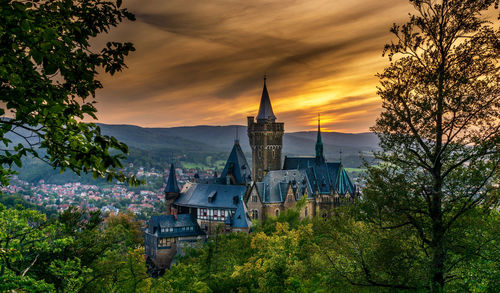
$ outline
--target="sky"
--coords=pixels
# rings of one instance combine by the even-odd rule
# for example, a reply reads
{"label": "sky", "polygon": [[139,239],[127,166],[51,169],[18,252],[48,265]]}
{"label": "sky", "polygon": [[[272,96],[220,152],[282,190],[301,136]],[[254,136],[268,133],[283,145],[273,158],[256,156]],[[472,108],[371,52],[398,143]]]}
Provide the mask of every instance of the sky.
{"label": "sky", "polygon": [[322,130],[357,133],[368,131],[381,111],[381,100],[376,94],[378,81],[375,75],[389,65],[388,57],[382,57],[383,46],[393,39],[389,29],[393,23],[405,23],[412,8],[407,0],[244,0],[125,0],[123,5],[136,15],[136,21],[123,23],[109,33],[93,41],[96,47],[107,41],[128,41],[134,43],[136,50],[126,59],[127,69],[113,76],[99,75],[104,87],[97,94],[99,122],[113,124],[131,124],[147,127],[166,127],[198,125],[246,125],[246,116],[257,116],[264,74],[268,75],[267,84],[274,112],[279,122],[285,122],[285,132],[315,130],[317,113],[321,113]]}

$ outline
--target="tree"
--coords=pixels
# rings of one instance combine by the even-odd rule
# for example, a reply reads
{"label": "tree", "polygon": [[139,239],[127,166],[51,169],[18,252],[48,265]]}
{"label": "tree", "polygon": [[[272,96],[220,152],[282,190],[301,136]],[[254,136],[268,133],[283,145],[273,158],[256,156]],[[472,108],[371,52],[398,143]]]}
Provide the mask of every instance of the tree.
{"label": "tree", "polygon": [[441,292],[447,282],[457,278],[455,269],[461,264],[466,264],[479,255],[493,242],[498,240],[498,235],[489,235],[497,239],[478,237],[474,244],[464,240],[461,231],[463,220],[480,209],[486,214],[498,206],[498,199],[492,196],[494,189],[498,187],[500,131],[500,79],[498,61],[500,53],[500,31],[484,19],[481,14],[499,2],[494,0],[454,1],[421,0],[410,0],[416,11],[405,25],[394,25],[391,30],[397,40],[386,46],[384,52],[388,54],[391,64],[378,76],[380,80],[378,95],[382,98],[384,109],[372,130],[378,134],[383,152],[376,156],[381,164],[369,168],[364,208],[369,220],[380,228],[395,233],[400,229],[406,229],[418,237],[425,259],[428,278],[426,284],[433,292]]}
{"label": "tree", "polygon": [[410,231],[403,229],[392,231],[381,229],[376,225],[362,219],[358,203],[351,204],[339,207],[326,219],[320,218],[314,218],[314,229],[321,256],[326,262],[330,283],[335,284],[339,287],[350,288],[345,291],[355,291],[351,286],[356,286],[356,292],[365,287],[369,293],[376,288],[390,288],[399,290],[416,289],[420,288],[426,274],[422,257],[422,252],[419,248],[419,242],[416,236]]}
{"label": "tree", "polygon": [[294,229],[290,229],[288,223],[276,222],[275,232],[269,235],[262,232],[257,232],[252,235],[251,246],[254,252],[244,264],[235,266],[232,276],[238,286],[238,291],[251,292],[311,292],[322,291],[329,286],[332,291],[331,285],[324,277],[324,262],[318,254],[313,231],[311,224],[301,225]]}
{"label": "tree", "polygon": [[[62,235],[73,237],[72,244],[54,254],[49,254],[45,262],[56,259],[66,260],[74,257],[78,257],[80,266],[87,269],[75,277],[84,277],[79,287],[81,292],[97,291],[107,292],[115,290],[119,291],[128,286],[136,288],[143,286],[147,278],[145,261],[141,254],[143,243],[142,233],[140,225],[131,213],[121,213],[117,215],[111,215],[105,219],[97,212],[89,212],[72,207],[59,214],[57,221],[64,227],[58,232]],[[51,276],[46,276],[40,271],[37,275],[51,281]],[[57,284],[57,279],[51,282]]]}
{"label": "tree", "polygon": [[145,292],[152,282],[146,272],[140,225],[131,214],[122,214],[111,216],[104,222],[99,213],[88,213],[72,207],[49,221],[44,214],[33,210],[25,209],[20,205],[15,209],[8,209],[0,204],[0,291],[43,292],[127,292],[134,291]]}
{"label": "tree", "polygon": [[[2,105],[0,109],[0,138],[2,145],[0,156],[0,182],[6,185],[13,165],[21,166],[21,158],[30,154],[61,170],[70,169],[78,174],[90,172],[95,177],[105,177],[109,180],[116,179],[134,184],[139,183],[135,178],[126,176],[120,172],[122,153],[128,153],[127,146],[114,138],[102,134],[99,127],[95,124],[81,122],[86,118],[96,118],[95,93],[102,85],[96,78],[98,72],[103,70],[111,75],[125,68],[124,59],[134,48],[131,43],[108,42],[103,49],[91,45],[91,40],[100,34],[105,33],[125,19],[134,20],[134,16],[121,6],[121,0],[112,1],[96,0],[12,0],[0,0],[0,100]],[[109,152],[115,148],[118,152]]]}
{"label": "tree", "polygon": [[[0,203],[0,291],[21,290],[25,290],[33,292],[43,292],[54,290],[54,286],[44,280],[40,280],[34,273],[44,254],[56,252],[57,253],[72,243],[71,237],[64,237],[60,238],[56,236],[59,225],[58,223],[51,223],[47,220],[45,215],[37,211],[25,209],[20,206],[16,209],[7,209]],[[63,260],[59,264],[67,267]]]}

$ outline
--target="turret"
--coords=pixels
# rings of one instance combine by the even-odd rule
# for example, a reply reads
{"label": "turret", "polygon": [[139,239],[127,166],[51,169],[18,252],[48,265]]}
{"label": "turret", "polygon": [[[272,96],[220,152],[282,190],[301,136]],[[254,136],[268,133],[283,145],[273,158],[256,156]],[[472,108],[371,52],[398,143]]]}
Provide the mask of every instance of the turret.
{"label": "turret", "polygon": [[170,215],[175,214],[175,210],[172,209],[172,205],[177,198],[179,197],[180,193],[180,189],[177,182],[176,178],[175,169],[173,164],[171,164],[166,188],[165,189],[165,197],[166,211],[167,215]]}

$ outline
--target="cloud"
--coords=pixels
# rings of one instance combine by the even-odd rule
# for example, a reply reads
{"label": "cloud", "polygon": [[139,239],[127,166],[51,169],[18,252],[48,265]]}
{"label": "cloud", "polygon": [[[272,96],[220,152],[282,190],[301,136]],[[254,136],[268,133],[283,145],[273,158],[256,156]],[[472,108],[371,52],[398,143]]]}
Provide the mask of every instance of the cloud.
{"label": "cloud", "polygon": [[101,76],[105,87],[97,96],[100,123],[124,123],[160,127],[205,124],[246,124],[246,115],[253,115],[257,111],[264,73],[269,74],[269,90],[278,120],[284,121],[288,131],[311,129],[311,123],[317,112],[324,112],[327,129],[355,132],[367,131],[374,122],[380,110],[380,102],[375,95],[377,80],[373,76],[387,65],[387,60],[380,57],[383,46],[391,37],[388,30],[392,22],[402,22],[410,9],[407,2],[394,0],[369,1],[355,0],[312,0],[308,1],[276,0],[235,1],[227,0],[148,0],[127,0],[123,4],[136,14],[137,22],[124,23],[110,33],[95,41],[97,45],[106,40],[121,40],[132,41],[138,49],[126,61],[129,68],[114,77]]}

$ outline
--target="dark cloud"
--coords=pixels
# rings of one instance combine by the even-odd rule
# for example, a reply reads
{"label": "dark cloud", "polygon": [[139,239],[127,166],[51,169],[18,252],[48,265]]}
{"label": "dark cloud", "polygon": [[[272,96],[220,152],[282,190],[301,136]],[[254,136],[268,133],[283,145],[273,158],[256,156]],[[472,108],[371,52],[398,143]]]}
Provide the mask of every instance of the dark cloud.
{"label": "dark cloud", "polygon": [[382,46],[391,39],[388,29],[392,23],[407,18],[408,2],[393,0],[368,1],[356,0],[312,0],[308,1],[258,0],[251,1],[197,0],[128,0],[124,4],[136,14],[137,22],[123,24],[105,38],[132,41],[138,50],[126,60],[129,69],[111,78],[103,76],[105,89],[100,92],[98,97],[101,122],[109,123],[127,123],[148,126],[167,126],[209,124],[245,124],[245,116],[257,111],[264,72],[269,75],[269,91],[278,119],[285,121],[289,131],[309,129],[317,112],[324,112],[327,129],[349,131],[366,131],[374,122],[380,110],[380,103],[375,94],[377,81],[373,75],[387,65],[387,61],[380,57]]}

